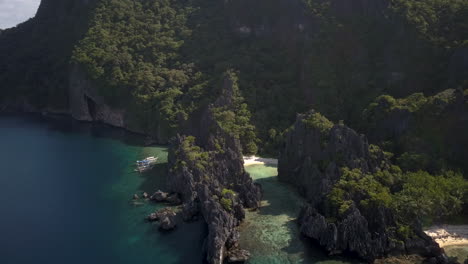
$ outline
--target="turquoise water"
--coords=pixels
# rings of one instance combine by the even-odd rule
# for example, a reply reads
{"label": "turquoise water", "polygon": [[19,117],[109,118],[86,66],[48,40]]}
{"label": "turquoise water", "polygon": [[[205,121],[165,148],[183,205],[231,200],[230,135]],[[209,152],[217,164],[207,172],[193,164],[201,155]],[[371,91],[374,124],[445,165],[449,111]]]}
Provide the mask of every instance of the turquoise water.
{"label": "turquoise water", "polygon": [[[141,147],[141,139],[119,130],[80,124],[69,120],[45,121],[37,117],[23,117],[1,116],[0,122],[0,264],[43,263],[202,263],[201,248],[205,230],[201,222],[180,226],[176,231],[169,234],[158,232],[156,226],[145,222],[144,217],[161,206],[144,202],[140,205],[135,205],[130,201],[133,193],[152,192],[163,183],[168,150],[163,147]],[[133,171],[134,161],[151,155],[160,157],[161,163],[148,173],[140,174]]]}
{"label": "turquoise water", "polygon": [[455,258],[458,262],[463,263],[463,261],[468,260],[468,245],[455,245],[451,246],[448,246],[444,247],[444,249],[446,253],[449,257]]}
{"label": "turquoise water", "polygon": [[269,165],[251,165],[246,167],[252,178],[261,184],[264,191],[264,195],[260,210],[247,212],[245,221],[241,227],[241,239],[240,246],[247,249],[253,254],[249,264],[293,264],[306,263],[337,264],[352,263],[338,259],[331,259],[311,244],[311,242],[300,237],[298,227],[296,222],[296,218],[304,201],[297,195],[295,191],[288,186],[278,181],[277,174],[277,167]]}
{"label": "turquoise water", "polygon": [[[160,233],[156,226],[145,222],[143,217],[163,206],[145,202],[133,203],[131,199],[134,193],[152,192],[164,185],[167,162],[167,149],[163,147],[142,147],[142,138],[117,129],[80,123],[66,119],[56,120],[45,120],[41,117],[27,116],[0,116],[0,264],[61,263],[123,263],[154,264],[203,263],[201,249],[206,231],[202,222],[181,225],[172,233]],[[277,167],[253,165],[246,167],[255,180],[263,185],[265,195],[260,211],[247,212],[247,218],[242,227],[241,245],[253,252],[249,264],[350,263],[330,259],[308,242],[299,237],[295,218],[303,201],[293,190],[277,181]],[[134,172],[134,161],[149,156],[158,156],[160,162],[152,171],[142,174]]]}

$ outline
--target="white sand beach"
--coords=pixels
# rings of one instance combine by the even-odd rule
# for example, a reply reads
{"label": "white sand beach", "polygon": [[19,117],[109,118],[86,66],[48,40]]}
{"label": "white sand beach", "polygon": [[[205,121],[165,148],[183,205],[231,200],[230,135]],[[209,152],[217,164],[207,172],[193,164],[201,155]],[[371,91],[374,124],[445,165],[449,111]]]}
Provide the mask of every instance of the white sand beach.
{"label": "white sand beach", "polygon": [[244,166],[254,165],[257,164],[272,165],[276,165],[278,164],[278,160],[277,159],[267,158],[263,158],[255,156],[250,156],[248,157],[244,157]]}
{"label": "white sand beach", "polygon": [[425,233],[430,236],[438,243],[440,247],[452,246],[457,245],[468,245],[468,225],[439,225],[437,226],[433,226],[426,230],[425,229]]}

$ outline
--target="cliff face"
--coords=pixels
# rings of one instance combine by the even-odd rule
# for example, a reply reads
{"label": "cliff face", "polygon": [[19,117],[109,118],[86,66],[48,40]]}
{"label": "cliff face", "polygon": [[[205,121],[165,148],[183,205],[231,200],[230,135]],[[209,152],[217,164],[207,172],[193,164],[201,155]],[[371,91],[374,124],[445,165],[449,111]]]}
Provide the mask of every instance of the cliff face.
{"label": "cliff face", "polygon": [[[2,31],[0,39],[0,83],[2,91],[0,101],[4,109],[69,113],[81,119],[100,121],[148,133],[163,144],[176,133],[173,127],[181,116],[190,115],[201,97],[207,97],[213,80],[228,67],[238,70],[241,85],[259,136],[264,142],[263,151],[274,153],[276,146],[268,146],[269,130],[283,131],[293,120],[297,112],[302,112],[312,106],[336,120],[343,119],[350,123],[357,122],[363,109],[377,96],[385,92],[395,96],[403,96],[420,91],[431,93],[440,91],[440,87],[455,86],[462,82],[467,71],[466,48],[453,48],[446,50],[423,38],[415,26],[408,22],[403,14],[395,11],[388,0],[328,1],[279,0],[231,1],[176,1],[163,3],[167,16],[148,1],[43,0],[35,18],[15,28]],[[103,113],[95,118],[86,115],[86,106],[80,93],[72,93],[77,86],[75,68],[70,61],[72,50],[81,49],[83,55],[78,63],[83,72],[80,78],[89,82],[96,96],[89,97]],[[115,96],[124,103],[118,106],[110,103]],[[132,22],[124,25],[118,22],[123,16]],[[198,97],[186,96],[192,92]],[[167,102],[176,105],[171,109]],[[195,105],[187,104],[190,99]]]}
{"label": "cliff face", "polygon": [[363,213],[356,207],[351,207],[345,214],[341,220],[334,223],[331,222],[314,208],[309,205],[303,208],[300,214],[299,221],[301,233],[306,236],[316,241],[327,251],[331,254],[353,254],[371,263],[376,259],[391,256],[409,255],[414,254],[430,259],[431,263],[450,263],[439,245],[423,232],[420,226],[413,226],[414,233],[411,238],[401,241],[396,239],[397,233],[393,230],[396,224],[392,211],[382,207],[375,208],[371,211]]}
{"label": "cliff face", "polygon": [[200,135],[199,137],[187,136],[177,136],[171,145],[169,155],[170,172],[168,176],[168,190],[180,195],[184,203],[184,209],[182,213],[186,219],[199,213],[208,225],[208,232],[204,246],[208,263],[221,264],[226,257],[230,260],[235,259],[240,251],[243,256],[249,256],[246,252],[239,249],[237,242],[239,238],[239,233],[236,229],[245,216],[244,207],[251,208],[257,208],[261,197],[260,187],[254,184],[248,173],[244,169],[240,143],[239,139],[223,130],[219,125],[213,113],[213,109],[220,106],[229,107],[232,103],[232,82],[225,80],[222,95],[211,105],[204,110],[204,119],[195,127],[187,129],[186,133]]}
{"label": "cliff face", "polygon": [[95,0],[85,0],[81,1],[67,0],[62,1],[54,0],[42,0],[35,17],[13,28],[3,31],[0,38],[0,83],[1,94],[0,101],[2,105],[11,109],[18,108],[24,108],[25,105],[30,105],[29,110],[43,111],[52,110],[50,111],[68,112],[68,80],[70,69],[70,57],[75,44],[81,39],[87,28],[89,20],[89,14],[96,2]]}
{"label": "cliff face", "polygon": [[340,124],[334,125],[316,112],[313,111],[306,114],[299,114],[295,123],[288,131],[285,137],[285,141],[280,153],[278,167],[279,179],[285,182],[289,182],[297,187],[301,193],[313,203],[319,202],[330,190],[333,185],[340,179],[341,172],[340,171],[342,167],[347,167],[351,169],[359,168],[363,173],[372,173],[378,170],[387,168],[388,164],[385,156],[381,151],[377,150],[372,153],[366,138],[348,127]]}
{"label": "cliff face", "polygon": [[[425,234],[416,222],[406,228],[410,231],[405,235],[401,234],[401,227],[395,211],[390,207],[391,203],[366,200],[370,192],[380,193],[377,189],[385,190],[371,175],[391,169],[391,165],[385,153],[380,150],[377,146],[369,145],[365,136],[359,134],[342,124],[334,125],[318,113],[312,111],[303,115],[298,115],[296,122],[289,130],[286,135],[286,140],[281,150],[278,169],[280,180],[291,184],[298,188],[309,200],[309,204],[304,207],[300,214],[299,221],[301,233],[317,242],[332,254],[355,254],[361,258],[371,262],[378,258],[394,255],[411,254],[418,254],[431,259],[437,263],[446,263],[447,259],[443,252],[433,240]],[[355,193],[352,186],[358,188],[364,188],[364,192]],[[353,181],[357,179],[365,179],[347,186],[346,181]],[[383,181],[389,180],[392,174],[384,174]],[[343,190],[335,187],[340,184],[346,186]],[[346,196],[347,202],[336,201]],[[392,183],[389,188],[395,188],[396,184]],[[333,207],[335,203],[339,204],[338,208]],[[365,186],[369,182],[373,183]]]}

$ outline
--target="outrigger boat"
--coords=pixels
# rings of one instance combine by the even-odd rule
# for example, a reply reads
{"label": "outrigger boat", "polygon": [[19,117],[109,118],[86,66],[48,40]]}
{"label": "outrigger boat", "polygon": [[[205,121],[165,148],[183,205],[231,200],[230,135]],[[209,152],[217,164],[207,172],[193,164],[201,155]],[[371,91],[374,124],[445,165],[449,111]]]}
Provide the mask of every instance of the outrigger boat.
{"label": "outrigger boat", "polygon": [[150,156],[152,157],[148,157],[142,160],[136,161],[137,169],[134,171],[143,172],[152,168],[153,168],[156,163],[158,159],[158,157],[156,157]]}

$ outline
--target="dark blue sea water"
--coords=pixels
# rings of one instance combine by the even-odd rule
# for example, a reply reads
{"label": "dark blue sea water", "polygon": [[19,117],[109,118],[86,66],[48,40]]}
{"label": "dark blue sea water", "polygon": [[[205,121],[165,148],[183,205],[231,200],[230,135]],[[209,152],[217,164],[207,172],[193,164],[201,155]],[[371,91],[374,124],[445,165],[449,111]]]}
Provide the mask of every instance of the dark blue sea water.
{"label": "dark blue sea water", "polygon": [[[71,120],[47,121],[40,117],[22,116],[0,116],[0,264],[43,263],[101,263],[165,263],[202,263],[201,250],[204,228],[201,222],[185,225],[170,234],[159,233],[156,226],[144,222],[144,216],[157,209],[158,205],[147,203],[138,206],[131,203],[132,194],[144,191],[151,192],[163,184],[167,156],[166,147],[141,147],[141,139],[119,130],[80,124]],[[154,155],[159,157],[162,162],[151,173],[141,175],[133,171],[135,160]]]}

